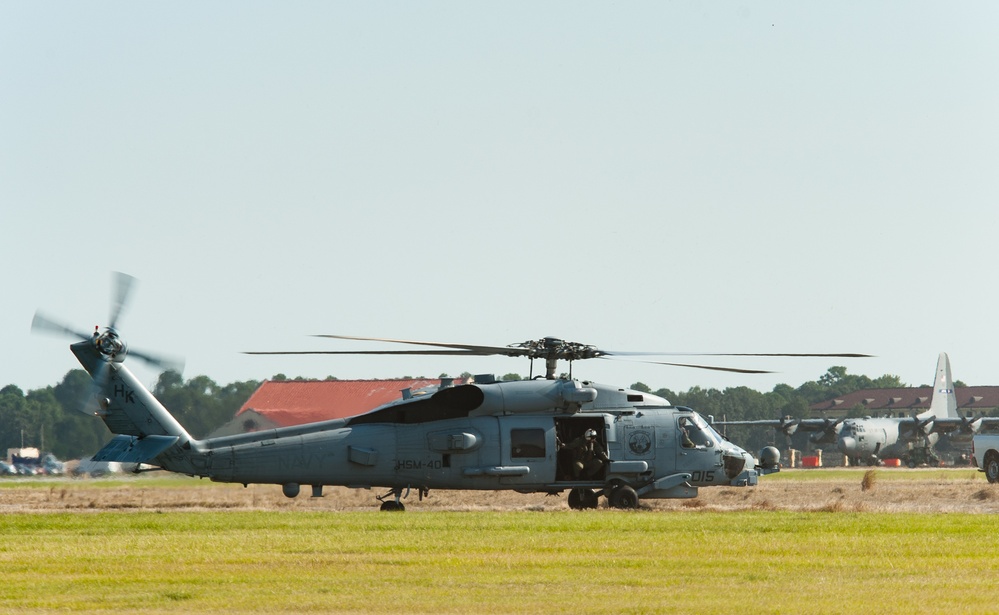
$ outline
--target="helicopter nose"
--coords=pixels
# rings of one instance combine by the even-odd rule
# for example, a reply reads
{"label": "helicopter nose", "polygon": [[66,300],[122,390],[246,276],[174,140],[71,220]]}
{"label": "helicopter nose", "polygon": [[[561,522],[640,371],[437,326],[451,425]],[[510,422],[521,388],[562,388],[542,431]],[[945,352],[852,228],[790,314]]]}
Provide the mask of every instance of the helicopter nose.
{"label": "helicopter nose", "polygon": [[843,454],[848,455],[852,453],[856,448],[857,443],[854,437],[847,436],[845,437],[841,437],[838,441],[838,448]]}
{"label": "helicopter nose", "polygon": [[729,479],[735,479],[743,470],[747,465],[747,461],[749,461],[749,467],[755,466],[755,460],[745,451],[741,449],[737,449],[728,452],[723,455],[723,461],[726,474]]}

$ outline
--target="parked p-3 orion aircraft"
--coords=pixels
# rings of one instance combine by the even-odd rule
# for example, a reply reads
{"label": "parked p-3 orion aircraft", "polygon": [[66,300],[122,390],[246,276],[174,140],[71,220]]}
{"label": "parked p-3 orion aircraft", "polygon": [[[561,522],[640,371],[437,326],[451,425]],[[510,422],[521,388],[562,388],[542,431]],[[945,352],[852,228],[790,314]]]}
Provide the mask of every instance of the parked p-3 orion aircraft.
{"label": "parked p-3 orion aircraft", "polygon": [[934,377],[933,391],[929,409],[910,417],[873,417],[829,419],[825,418],[797,419],[789,418],[766,420],[718,422],[714,425],[769,425],[789,436],[797,431],[815,432],[810,439],[817,444],[835,444],[840,451],[855,464],[877,465],[883,459],[896,458],[911,466],[917,465],[922,461],[938,465],[939,460],[932,448],[942,434],[971,434],[979,429],[983,421],[990,422],[999,419],[961,417],[957,411],[957,403],[948,354],[940,353]]}
{"label": "parked p-3 orion aircraft", "polygon": [[[667,400],[641,391],[554,376],[556,361],[610,356],[615,354],[589,346],[550,338],[504,347],[476,346],[402,341],[437,347],[426,354],[506,355],[545,359],[547,378],[502,383],[480,378],[472,384],[433,387],[358,416],[232,436],[197,440],[144,388],[123,362],[130,355],[158,364],[154,356],[129,350],[115,327],[133,280],[120,273],[118,297],[108,327],[89,336],[37,314],[32,328],[76,335],[82,339],[69,347],[94,381],[95,392],[86,413],[100,417],[115,436],[93,459],[147,464],[170,471],[228,483],[281,485],[286,496],[297,497],[301,485],[311,485],[312,496],[321,496],[324,486],[384,488],[382,510],[404,510],[401,498],[413,489],[422,497],[431,489],[508,490],[554,494],[569,491],[568,504],[576,509],[596,507],[602,495],[612,507],[635,508],[642,498],[693,498],[703,486],[755,486],[760,475],[778,471],[778,450],[769,447],[761,452],[761,460],[720,436],[694,409],[670,405]],[[363,351],[359,354],[419,353],[418,351]]]}

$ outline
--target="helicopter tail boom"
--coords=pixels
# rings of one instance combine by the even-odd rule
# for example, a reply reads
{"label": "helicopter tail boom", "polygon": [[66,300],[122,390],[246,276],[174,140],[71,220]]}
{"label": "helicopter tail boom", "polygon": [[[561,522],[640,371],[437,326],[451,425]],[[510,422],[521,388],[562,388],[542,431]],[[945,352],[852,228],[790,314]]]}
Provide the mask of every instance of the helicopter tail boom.
{"label": "helicopter tail boom", "polygon": [[103,420],[111,432],[117,436],[100,453],[113,456],[104,461],[148,461],[174,445],[187,446],[194,440],[184,428],[169,412],[138,380],[123,364],[107,361],[89,340],[71,344],[71,349],[95,383],[96,409],[94,413]]}

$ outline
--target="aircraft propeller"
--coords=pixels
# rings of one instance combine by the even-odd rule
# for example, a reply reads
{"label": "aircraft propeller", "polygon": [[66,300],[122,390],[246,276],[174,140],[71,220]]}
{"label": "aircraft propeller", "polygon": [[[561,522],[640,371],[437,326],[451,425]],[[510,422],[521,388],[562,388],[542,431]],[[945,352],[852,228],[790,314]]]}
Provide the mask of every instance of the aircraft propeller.
{"label": "aircraft propeller", "polygon": [[826,417],[823,417],[824,424],[819,431],[808,438],[812,443],[835,442],[837,434],[836,427],[847,418],[843,417],[833,420]]}
{"label": "aircraft propeller", "polygon": [[972,413],[968,412],[967,416],[960,416],[961,422],[960,431],[973,434],[977,433],[985,416],[980,414],[972,418]]}
{"label": "aircraft propeller", "polygon": [[900,427],[905,427],[915,434],[924,439],[926,439],[933,430],[933,425],[936,417],[930,416],[925,419],[919,419],[918,416],[911,416],[912,422],[910,423],[905,422],[900,425]]}
{"label": "aircraft propeller", "polygon": [[796,433],[800,425],[800,419],[794,418],[790,416],[784,416],[780,418],[779,429],[789,438]]}
{"label": "aircraft propeller", "polygon": [[[313,337],[359,341],[368,341],[433,347],[439,349],[344,351],[253,351],[243,353],[254,355],[394,355],[481,356],[493,355],[530,358],[533,372],[533,359],[544,359],[546,364],[546,379],[555,379],[557,360],[567,360],[571,363],[576,360],[596,358],[603,359],[645,356],[696,356],[719,357],[826,357],[849,358],[869,357],[870,355],[851,353],[700,353],[612,351],[600,349],[595,346],[566,341],[555,337],[549,337],[501,346],[491,346],[381,338],[324,334]],[[774,373],[764,370],[646,360],[641,360],[637,362],[680,367],[750,374]]]}

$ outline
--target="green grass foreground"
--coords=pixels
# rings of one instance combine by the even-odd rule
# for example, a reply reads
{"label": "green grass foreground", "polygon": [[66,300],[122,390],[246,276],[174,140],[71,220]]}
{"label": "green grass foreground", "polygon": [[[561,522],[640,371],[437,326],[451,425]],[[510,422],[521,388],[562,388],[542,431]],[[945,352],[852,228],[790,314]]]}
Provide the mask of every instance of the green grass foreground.
{"label": "green grass foreground", "polygon": [[999,518],[992,515],[744,512],[631,512],[599,510],[583,512],[409,512],[405,513],[229,512],[18,514],[0,515],[0,612],[121,612],[175,613],[208,612],[485,613],[999,613]]}

